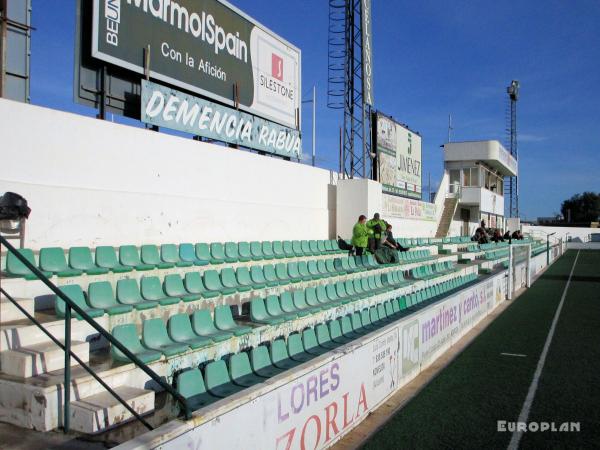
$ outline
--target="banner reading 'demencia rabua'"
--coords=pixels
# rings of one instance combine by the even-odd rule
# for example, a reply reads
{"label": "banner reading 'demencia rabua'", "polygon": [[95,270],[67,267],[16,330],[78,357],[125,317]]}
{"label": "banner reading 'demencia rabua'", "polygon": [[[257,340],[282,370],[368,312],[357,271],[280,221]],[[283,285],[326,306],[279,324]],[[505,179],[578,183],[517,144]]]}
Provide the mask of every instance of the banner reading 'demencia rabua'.
{"label": "banner reading 'demencia rabua'", "polygon": [[299,132],[255,116],[168,88],[142,79],[142,97],[141,120],[146,123],[189,133],[250,148],[293,158],[301,158],[301,141]]}

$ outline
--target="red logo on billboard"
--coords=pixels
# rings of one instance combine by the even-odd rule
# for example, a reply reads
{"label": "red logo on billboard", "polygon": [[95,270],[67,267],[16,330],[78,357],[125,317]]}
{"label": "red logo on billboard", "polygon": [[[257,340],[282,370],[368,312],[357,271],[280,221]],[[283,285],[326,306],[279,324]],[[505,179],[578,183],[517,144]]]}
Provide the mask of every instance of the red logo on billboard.
{"label": "red logo on billboard", "polygon": [[283,81],[283,58],[275,54],[272,54],[272,76],[277,79],[281,81]]}

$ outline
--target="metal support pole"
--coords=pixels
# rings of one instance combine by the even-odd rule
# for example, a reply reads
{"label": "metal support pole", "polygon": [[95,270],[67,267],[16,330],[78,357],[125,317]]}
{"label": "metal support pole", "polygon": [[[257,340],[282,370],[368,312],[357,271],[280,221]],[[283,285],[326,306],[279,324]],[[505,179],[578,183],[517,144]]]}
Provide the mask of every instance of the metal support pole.
{"label": "metal support pole", "polygon": [[100,99],[99,118],[102,120],[106,120],[106,104],[107,96],[106,92],[107,78],[107,67],[103,66],[101,70],[101,86]]}
{"label": "metal support pole", "polygon": [[4,96],[5,77],[6,67],[6,55],[7,23],[8,14],[7,11],[7,0],[0,0],[0,98]]}
{"label": "metal support pole", "polygon": [[547,236],[547,252],[546,250],[547,256],[547,266],[549,266],[549,262],[551,261],[549,261],[550,255],[549,257],[550,252],[549,241],[549,236]]}
{"label": "metal support pole", "polygon": [[312,164],[313,168],[315,166],[316,152],[316,86],[313,86],[313,96],[312,105],[313,113],[312,136]]}
{"label": "metal support pole", "polygon": [[70,430],[70,393],[71,371],[71,366],[70,362],[71,358],[71,308],[69,304],[65,303],[66,308],[65,311],[65,352],[64,357],[65,357],[64,380],[64,401],[63,424],[64,433],[68,433]]}

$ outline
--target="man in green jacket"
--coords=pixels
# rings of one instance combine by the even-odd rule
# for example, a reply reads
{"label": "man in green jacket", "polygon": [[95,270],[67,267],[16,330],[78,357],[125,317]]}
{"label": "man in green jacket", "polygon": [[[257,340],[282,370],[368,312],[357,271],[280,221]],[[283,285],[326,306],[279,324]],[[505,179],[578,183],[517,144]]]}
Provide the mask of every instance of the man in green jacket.
{"label": "man in green jacket", "polygon": [[352,244],[356,250],[356,255],[359,256],[363,255],[366,248],[368,244],[369,232],[366,223],[366,216],[362,215],[358,217],[358,222],[354,225],[353,229]]}
{"label": "man in green jacket", "polygon": [[365,223],[367,227],[370,230],[373,240],[369,247],[374,252],[380,245],[382,234],[386,231],[387,224],[385,221],[380,219],[380,213],[375,213],[372,219]]}

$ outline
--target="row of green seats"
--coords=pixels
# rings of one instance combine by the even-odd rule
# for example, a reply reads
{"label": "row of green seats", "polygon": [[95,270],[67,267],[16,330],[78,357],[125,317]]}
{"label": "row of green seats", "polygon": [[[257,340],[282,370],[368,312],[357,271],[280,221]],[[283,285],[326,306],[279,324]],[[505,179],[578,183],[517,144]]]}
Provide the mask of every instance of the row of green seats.
{"label": "row of green seats", "polygon": [[429,300],[434,300],[450,292],[461,288],[477,279],[479,275],[473,273],[458,277],[434,285],[418,291],[414,293],[403,296],[399,299],[402,309],[413,307]]}
{"label": "row of green seats", "polygon": [[[344,253],[339,248],[335,240],[304,241],[242,242],[183,244],[178,246],[174,244],[152,245],[142,245],[139,250],[135,245],[124,245],[119,247],[118,254],[113,246],[100,246],[96,248],[93,256],[90,247],[72,247],[67,251],[68,261],[64,250],[59,247],[41,248],[39,255],[39,267],[32,249],[20,249],[19,253],[33,265],[37,267],[47,276],[71,277],[84,274],[99,275],[110,273],[125,273],[133,270],[142,271],[180,267],[203,266],[203,265],[242,262]],[[8,253],[6,259],[6,271],[11,276],[35,279],[31,271],[12,253]]]}
{"label": "row of green seats", "polygon": [[[257,289],[326,278],[374,269],[378,266],[371,254],[360,257],[351,257],[282,263],[248,267],[224,268],[219,271],[211,269],[203,272],[187,272],[183,278],[178,274],[165,275],[163,282],[158,276],[142,276],[139,283],[136,279],[124,279],[118,280],[114,291],[110,282],[106,281],[93,282],[88,285],[87,298],[80,285],[74,284],[61,287],[62,292],[94,318],[105,314],[113,315],[127,313],[133,309],[142,310],[184,302],[191,302],[206,298],[212,298],[222,295],[232,295],[238,292],[246,292]],[[55,310],[58,317],[63,318],[65,314],[65,302],[57,296],[55,302]]]}
{"label": "row of green seats", "polygon": [[483,250],[490,250],[508,247],[509,243],[507,242],[488,242],[490,243],[480,244],[480,248]]}
{"label": "row of green seats", "polygon": [[508,257],[509,250],[507,249],[502,249],[498,250],[489,250],[485,252],[485,259],[488,260],[494,260],[502,258]]}
{"label": "row of green seats", "polygon": [[450,261],[445,261],[447,262],[438,263],[431,265],[426,265],[411,269],[411,274],[415,279],[420,280],[427,280],[435,278],[455,271],[455,265]]}
{"label": "row of green seats", "polygon": [[[142,334],[141,341],[138,336],[135,324],[129,324],[119,325],[113,328],[112,335],[116,339],[144,363],[160,360],[161,356],[169,357],[184,353],[188,351],[203,348],[228,339],[234,336],[241,336],[252,332],[252,327],[238,324],[234,320],[229,305],[224,305],[215,307],[213,319],[209,310],[205,309],[195,311],[190,317],[184,313],[174,315],[169,318],[167,326],[160,318],[149,319],[142,322]],[[121,362],[130,362],[129,358],[114,346],[111,346],[111,353],[114,360]]]}
{"label": "row of green seats", "polygon": [[298,290],[284,292],[279,295],[270,295],[265,298],[255,298],[250,301],[250,318],[253,322],[271,325],[275,325],[298,318],[363,299],[404,287],[411,284],[404,279],[403,272],[399,270],[382,274],[374,275]]}
{"label": "row of green seats", "polygon": [[432,259],[432,257],[429,250],[415,250],[417,251],[398,252],[400,262],[407,263],[413,263],[426,261]]}
{"label": "row of green seats", "polygon": [[198,366],[183,371],[175,376],[175,388],[188,402],[189,406],[193,411],[241,391],[246,388],[262,383],[271,378],[366,334],[392,321],[401,312],[398,300],[392,300],[334,320],[326,324],[320,324],[313,328],[308,328],[299,333],[293,333],[288,336],[287,342],[281,337],[269,343],[259,345],[248,352],[244,351],[230,356],[227,362],[223,359],[210,362],[204,368],[204,375]]}
{"label": "row of green seats", "polygon": [[466,243],[471,242],[471,237],[469,236],[456,236],[452,237],[444,237],[442,240],[443,243],[451,244],[455,244]]}

